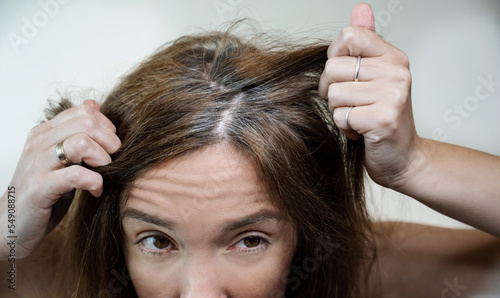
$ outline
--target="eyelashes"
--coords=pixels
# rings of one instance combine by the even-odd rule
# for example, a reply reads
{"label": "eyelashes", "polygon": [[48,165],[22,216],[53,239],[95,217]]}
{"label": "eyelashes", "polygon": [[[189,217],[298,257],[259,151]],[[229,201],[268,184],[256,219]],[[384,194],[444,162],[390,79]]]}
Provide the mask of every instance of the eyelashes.
{"label": "eyelashes", "polygon": [[157,235],[153,235],[143,238],[140,242],[146,249],[154,251],[155,250],[172,250],[173,242],[169,239],[166,237],[161,236]]}
{"label": "eyelashes", "polygon": [[[150,256],[160,256],[174,252],[178,249],[174,242],[168,237],[162,235],[150,234],[141,238],[135,243],[143,254]],[[270,241],[259,234],[253,233],[248,233],[244,237],[240,238],[235,244],[230,246],[227,250],[243,253],[258,253],[263,251],[270,246]]]}
{"label": "eyelashes", "polygon": [[247,253],[258,252],[262,251],[270,245],[270,242],[264,238],[260,236],[255,235],[252,235],[245,237],[236,243],[234,246],[237,247],[239,251]]}
{"label": "eyelashes", "polygon": [[170,253],[175,252],[177,249],[174,242],[168,237],[161,234],[153,234],[151,233],[141,237],[135,244],[138,248],[140,252],[148,256],[161,256]]}

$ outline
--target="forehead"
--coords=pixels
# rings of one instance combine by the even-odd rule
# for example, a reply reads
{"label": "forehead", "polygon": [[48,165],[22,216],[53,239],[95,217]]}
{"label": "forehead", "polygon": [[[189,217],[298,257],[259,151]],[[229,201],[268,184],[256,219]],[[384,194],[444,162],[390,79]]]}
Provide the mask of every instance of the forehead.
{"label": "forehead", "polygon": [[258,169],[250,157],[241,150],[232,145],[224,143],[205,147],[191,153],[177,157],[160,166],[149,171],[134,181],[126,206],[154,213],[165,213],[180,220],[187,220],[193,217],[197,218],[206,213],[220,218],[225,216],[230,217],[236,214],[249,214],[266,209],[275,211]]}

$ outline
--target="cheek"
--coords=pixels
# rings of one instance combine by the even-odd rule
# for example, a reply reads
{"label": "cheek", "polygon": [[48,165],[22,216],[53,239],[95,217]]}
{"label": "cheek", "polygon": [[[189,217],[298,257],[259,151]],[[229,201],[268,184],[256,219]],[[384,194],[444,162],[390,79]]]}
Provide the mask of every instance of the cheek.
{"label": "cheek", "polygon": [[[256,264],[248,264],[244,265],[239,262],[224,260],[214,261],[213,265],[208,268],[202,268],[204,277],[209,276],[215,277],[210,282],[213,286],[210,290],[227,294],[227,296],[232,297],[250,298],[255,297],[284,297],[287,276],[290,263],[290,259],[282,256],[280,258],[257,261]],[[127,260],[127,267],[136,291],[139,297],[178,297],[181,293],[186,292],[189,283],[199,281],[200,275],[194,276],[190,276],[187,269],[177,265],[171,266],[162,263],[154,264],[137,259],[131,258]]]}
{"label": "cheek", "polygon": [[288,272],[291,264],[295,247],[294,237],[292,236],[285,241],[281,241],[276,246],[272,247],[264,257],[260,258],[256,255],[254,260],[248,258],[243,261],[238,260],[226,259],[224,266],[221,266],[223,277],[227,291],[230,297],[284,297],[287,281]]}
{"label": "cheek", "polygon": [[261,266],[256,266],[252,268],[239,268],[226,275],[233,277],[227,280],[228,289],[232,297],[284,297],[289,266],[289,262],[278,262],[274,261]]}
{"label": "cheek", "polygon": [[151,262],[151,260],[145,260],[142,256],[135,254],[126,256],[127,268],[136,291],[139,297],[177,297],[179,280],[178,268],[174,268],[160,261],[156,263]]}

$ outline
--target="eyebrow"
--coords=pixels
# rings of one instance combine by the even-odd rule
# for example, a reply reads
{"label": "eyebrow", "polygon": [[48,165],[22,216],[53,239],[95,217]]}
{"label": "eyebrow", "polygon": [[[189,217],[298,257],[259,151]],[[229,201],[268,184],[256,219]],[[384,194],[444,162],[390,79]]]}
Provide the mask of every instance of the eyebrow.
{"label": "eyebrow", "polygon": [[247,226],[267,220],[271,220],[278,221],[279,217],[275,213],[268,210],[264,210],[259,212],[249,215],[237,220],[233,221],[228,224],[221,230],[221,234],[225,234],[235,230],[237,230]]}
{"label": "eyebrow", "polygon": [[131,218],[148,223],[166,228],[166,229],[173,230],[175,229],[175,224],[171,221],[165,219],[161,219],[157,217],[132,208],[127,208],[123,211],[122,216],[122,220],[127,217]]}
{"label": "eyebrow", "polygon": [[[221,229],[220,233],[225,234],[235,230],[237,230],[253,224],[268,220],[280,221],[280,217],[275,213],[269,210],[263,210],[236,220],[230,222],[225,226]],[[160,226],[170,230],[175,230],[175,223],[167,219],[162,219],[150,214],[131,208],[127,208],[123,211],[122,220],[126,217],[132,218],[141,221],[153,224],[154,225]]]}

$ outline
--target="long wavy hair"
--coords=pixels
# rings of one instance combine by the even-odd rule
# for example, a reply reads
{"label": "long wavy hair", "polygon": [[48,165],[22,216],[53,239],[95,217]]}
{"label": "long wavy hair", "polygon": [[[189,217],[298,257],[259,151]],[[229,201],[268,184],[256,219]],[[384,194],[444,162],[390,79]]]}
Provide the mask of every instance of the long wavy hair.
{"label": "long wavy hair", "polygon": [[[122,247],[121,208],[124,204],[131,184],[139,175],[177,156],[220,142],[229,142],[246,152],[258,166],[273,203],[291,219],[298,236],[298,243],[288,276],[285,297],[358,297],[367,262],[373,257],[374,247],[371,240],[371,222],[365,206],[364,190],[363,143],[350,141],[335,126],[325,100],[318,96],[318,82],[326,61],[327,42],[296,44],[263,36],[247,39],[238,37],[228,31],[182,37],[160,49],[122,79],[102,104],[101,111],[117,126],[117,133],[123,144],[109,165],[93,169],[101,174],[104,180],[104,191],[101,198],[95,200],[87,191],[78,191],[65,221],[67,228],[62,260],[65,287],[59,287],[66,297],[136,297],[133,284],[128,276]],[[63,100],[49,111],[49,118],[72,105],[68,100]]]}

